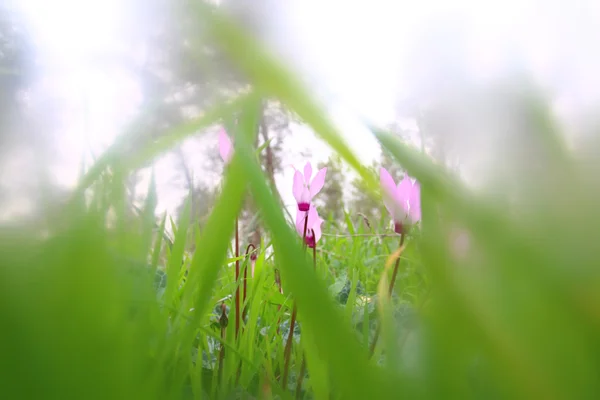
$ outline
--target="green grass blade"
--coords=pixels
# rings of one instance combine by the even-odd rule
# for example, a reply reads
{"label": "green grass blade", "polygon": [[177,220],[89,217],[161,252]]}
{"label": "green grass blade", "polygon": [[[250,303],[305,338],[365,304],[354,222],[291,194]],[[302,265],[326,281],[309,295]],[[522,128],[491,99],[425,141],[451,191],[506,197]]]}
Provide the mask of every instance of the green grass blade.
{"label": "green grass blade", "polygon": [[179,286],[180,278],[180,272],[182,265],[185,247],[188,240],[188,229],[190,220],[191,200],[191,196],[188,196],[182,213],[179,219],[179,224],[177,228],[173,246],[171,250],[167,268],[167,287],[165,293],[165,301],[169,303],[172,306],[176,306],[174,299],[175,292]]}

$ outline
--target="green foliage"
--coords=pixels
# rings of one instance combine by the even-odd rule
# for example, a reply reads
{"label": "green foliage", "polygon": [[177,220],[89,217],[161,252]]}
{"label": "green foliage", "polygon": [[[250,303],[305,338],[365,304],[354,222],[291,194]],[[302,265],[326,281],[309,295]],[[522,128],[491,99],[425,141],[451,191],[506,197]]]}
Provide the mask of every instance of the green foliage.
{"label": "green foliage", "polygon": [[[352,216],[354,221],[364,225],[368,228],[378,225],[382,218],[385,214],[385,210],[381,203],[369,190],[368,184],[360,177],[357,177],[352,180],[352,196],[350,202],[349,208],[354,213]],[[375,161],[369,169],[373,176],[377,176],[379,172],[379,166]]]}
{"label": "green foliage", "polygon": [[[261,98],[277,97],[308,124],[336,151],[337,155],[364,178],[364,193],[372,193],[377,183],[376,170],[362,166],[309,93],[259,45],[225,17],[217,13],[207,22],[226,51],[253,82],[253,90],[234,102],[216,108],[191,125],[178,127],[160,140],[145,143],[130,157],[122,157],[128,135],[114,145],[83,178],[76,192],[49,229],[0,229],[0,387],[5,398],[120,399],[290,398],[303,377],[299,398],[450,398],[595,398],[598,394],[600,279],[597,266],[600,219],[594,169],[576,162],[556,139],[543,106],[522,107],[537,132],[530,138],[540,150],[541,161],[561,182],[555,186],[529,179],[514,203],[523,207],[502,208],[466,188],[446,170],[390,133],[372,127],[372,132],[397,163],[423,184],[423,222],[407,234],[394,293],[388,298],[386,291],[388,257],[398,248],[398,236],[386,233],[386,218],[372,218],[369,225],[354,222],[348,213],[327,227],[313,262],[286,216],[254,151],[261,112]],[[203,227],[193,223],[190,200],[175,223],[165,216],[156,224],[154,182],[141,212],[126,213],[126,177],[196,131],[234,114],[240,117],[234,129],[235,155],[225,171],[219,196]],[[232,297],[238,283],[233,278],[231,246],[234,224],[248,195],[252,198],[272,239],[261,244],[253,275],[248,280],[244,322],[237,338],[234,331],[235,308]],[[299,323],[294,332],[290,385],[283,389],[278,382],[284,366],[283,350],[293,302],[297,303]],[[463,252],[452,245],[457,226],[470,237],[470,245]],[[369,347],[376,330],[381,329],[382,339],[370,360]],[[275,283],[275,270],[282,272],[283,295]],[[165,241],[165,228],[172,223],[173,242]],[[242,268],[248,268],[249,260],[241,257]]]}
{"label": "green foliage", "polygon": [[322,210],[326,210],[323,218],[328,218],[328,217],[334,221],[341,221],[344,215],[345,204],[344,199],[344,193],[343,189],[345,180],[344,175],[343,165],[340,158],[335,156],[331,156],[326,163],[320,163],[317,168],[319,170],[326,167],[327,169],[327,179],[316,201]]}

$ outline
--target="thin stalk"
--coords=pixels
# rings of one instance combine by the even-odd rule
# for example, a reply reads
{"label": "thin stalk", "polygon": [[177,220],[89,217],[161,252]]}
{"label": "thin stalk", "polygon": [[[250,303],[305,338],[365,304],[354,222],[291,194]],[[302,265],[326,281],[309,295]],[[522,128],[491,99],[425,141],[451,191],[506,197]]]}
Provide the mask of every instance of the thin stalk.
{"label": "thin stalk", "polygon": [[221,329],[221,337],[222,341],[221,342],[219,358],[218,374],[218,378],[219,384],[221,381],[223,368],[223,364],[225,356],[225,345],[224,345],[226,337],[226,328],[228,324],[228,320],[226,312],[226,306],[224,302],[221,305],[222,311],[221,316],[219,321]]}
{"label": "thin stalk", "polygon": [[275,269],[274,271],[275,279],[275,283],[280,293],[283,294],[282,286],[281,281],[280,273],[278,269]]}
{"label": "thin stalk", "polygon": [[[291,351],[293,339],[293,334],[295,326],[297,311],[297,307],[295,301],[294,303],[290,325],[290,329],[286,343],[284,351],[284,366],[282,382],[282,388],[286,391],[289,371],[289,366],[291,355]],[[308,216],[308,212],[306,212],[304,223],[303,236],[302,240],[305,248],[306,246],[306,239]]]}
{"label": "thin stalk", "polygon": [[[242,303],[244,307],[242,314],[242,320],[245,321],[247,312],[247,306],[246,302],[247,294],[247,277],[248,261],[248,257],[251,248],[255,250],[256,248],[251,242],[247,247],[245,253],[245,262],[243,284],[243,299]],[[241,358],[237,370],[236,381],[236,385],[238,384],[241,376],[242,361]],[[245,329],[242,327],[242,331]]]}
{"label": "thin stalk", "polygon": [[252,248],[253,252],[257,248],[251,243],[247,246],[245,254],[246,265],[244,270],[243,293],[243,299],[242,303],[244,304],[244,308],[243,312],[242,319],[245,320],[247,312],[247,306],[246,302],[247,296],[247,280],[248,260],[248,256],[250,253],[250,248]]}
{"label": "thin stalk", "polygon": [[[277,286],[280,293],[283,294],[283,292],[281,282],[280,274],[278,269],[274,269],[275,278],[275,282]],[[280,331],[281,316],[279,316],[277,323],[277,335],[279,335]],[[278,305],[278,313],[281,309],[281,305],[282,304]]]}
{"label": "thin stalk", "polygon": [[[399,268],[400,256],[396,261],[389,287],[388,293],[390,297],[392,295],[397,275]],[[404,243],[405,234],[401,234],[400,238],[399,247],[400,249]]]}
{"label": "thin stalk", "polygon": [[308,212],[307,210],[305,217],[303,232],[303,246],[306,247],[306,238],[307,228],[308,216]]}
{"label": "thin stalk", "polygon": [[237,340],[239,331],[240,323],[240,296],[239,277],[240,273],[239,254],[239,220],[236,216],[235,223],[235,255],[236,259],[235,272],[235,281],[236,285],[235,300],[235,340]]}
{"label": "thin stalk", "polygon": [[290,329],[286,343],[284,354],[284,366],[282,382],[282,387],[286,391],[289,372],[289,366],[290,362],[292,345],[293,337],[293,333],[295,325],[297,314],[297,307],[294,301],[294,304],[290,324]]}
{"label": "thin stalk", "polygon": [[[296,399],[300,399],[303,380],[306,370],[306,358],[304,353],[303,353],[301,366],[300,371],[300,373],[297,380],[296,393]],[[313,248],[313,267],[316,273],[316,249],[317,243],[315,239],[315,245]],[[311,229],[313,237],[315,237],[314,234],[314,230]]]}
{"label": "thin stalk", "polygon": [[[398,257],[395,263],[391,281],[390,281],[388,293],[391,298],[393,290],[397,275],[399,269],[400,257]],[[381,323],[377,327],[373,341],[370,348],[369,358],[373,356],[380,334],[381,328]],[[403,247],[402,246],[404,242],[405,235],[401,233],[399,247]]]}

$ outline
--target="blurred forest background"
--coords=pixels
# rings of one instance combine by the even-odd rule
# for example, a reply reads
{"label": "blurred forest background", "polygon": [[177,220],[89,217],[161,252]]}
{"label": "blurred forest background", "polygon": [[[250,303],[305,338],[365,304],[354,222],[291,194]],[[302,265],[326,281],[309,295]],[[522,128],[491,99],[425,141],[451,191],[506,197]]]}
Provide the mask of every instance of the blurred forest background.
{"label": "blurred forest background", "polygon": [[[129,28],[115,33],[118,42],[100,40],[104,32],[93,34],[65,29],[64,39],[83,34],[75,47],[65,47],[63,56],[44,39],[44,30],[35,24],[45,12],[41,2],[3,2],[0,6],[0,216],[2,223],[44,224],[64,198],[82,171],[122,132],[134,130],[140,143],[153,140],[174,128],[191,122],[219,101],[231,99],[248,88],[248,84],[212,42],[187,1],[150,0],[113,3],[114,8],[124,10],[117,26]],[[399,73],[410,85],[397,85],[398,77],[391,76],[388,85],[396,92],[388,119],[376,121],[459,174],[471,185],[493,194],[495,190],[519,192],[510,183],[519,163],[530,163],[532,150],[522,134],[529,128],[520,124],[519,109],[532,96],[545,96],[552,111],[571,134],[564,140],[585,150],[594,139],[589,133],[597,122],[592,111],[596,102],[588,77],[600,60],[580,58],[597,35],[597,29],[574,47],[569,39],[574,27],[566,23],[544,26],[565,11],[559,7],[549,7],[540,25],[562,37],[546,55],[541,69],[523,57],[531,48],[521,47],[522,54],[502,45],[490,50],[490,36],[482,40],[489,54],[471,49],[473,25],[461,30],[459,14],[419,16],[410,43],[401,34],[409,32],[394,25],[377,34],[387,36],[387,43],[398,43],[398,49],[386,46],[373,61],[359,50],[351,56],[372,67],[344,84],[357,92],[370,81],[380,85],[381,54],[389,56],[392,69],[399,54],[403,57]],[[382,206],[367,195],[362,182],[320,144],[300,121],[273,99],[264,99],[257,146],[266,146],[260,154],[262,167],[288,207],[291,194],[291,163],[299,167],[308,159],[328,168],[328,181],[318,200],[328,210],[331,224],[344,219],[344,210],[352,210],[351,217],[357,221],[380,221]],[[191,219],[201,227],[212,207],[222,167],[216,148],[216,133],[188,140],[169,154],[133,174],[129,183],[129,212],[136,214],[152,171],[157,174],[160,211],[178,215],[185,195],[193,192]],[[227,8],[247,30],[269,43],[284,62],[294,65],[326,100],[332,98],[320,75],[306,67],[311,60],[288,34],[294,27],[281,31],[296,5],[284,6],[268,1],[222,0],[212,6]],[[343,19],[346,10],[329,5],[313,9],[314,19],[301,20],[295,28],[297,36],[310,29],[312,22],[324,35],[321,13],[338,12],[340,29],[332,38],[322,36],[323,48],[333,58],[346,47],[372,45],[368,30],[386,10],[366,13],[363,19]],[[71,27],[100,26],[88,19],[103,7],[94,2],[75,7],[73,2],[57,1],[43,18]],[[373,169],[384,166],[398,178],[403,171],[369,142],[369,138],[348,122],[347,139],[360,147],[364,141],[366,158]],[[246,239],[257,243],[261,229],[253,204],[246,204],[241,221]],[[508,6],[501,26],[527,26],[526,17]],[[592,25],[595,10],[575,10],[580,30]],[[103,82],[110,82],[121,91],[101,92]],[[349,24],[358,24],[359,32],[345,39]],[[362,101],[376,104],[379,99],[367,94]],[[529,34],[523,42],[539,47]],[[402,25],[402,15],[388,17]],[[352,42],[356,36],[364,36],[364,43]],[[98,15],[104,24],[113,17]],[[361,112],[353,103],[346,110]],[[130,143],[128,148],[134,152],[139,143]]]}

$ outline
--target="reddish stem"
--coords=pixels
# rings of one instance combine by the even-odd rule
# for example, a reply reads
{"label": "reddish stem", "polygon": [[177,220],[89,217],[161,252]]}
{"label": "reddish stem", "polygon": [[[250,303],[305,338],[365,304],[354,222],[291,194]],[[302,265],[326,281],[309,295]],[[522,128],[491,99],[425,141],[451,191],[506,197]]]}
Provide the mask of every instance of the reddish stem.
{"label": "reddish stem", "polygon": [[284,367],[282,384],[282,388],[287,388],[287,384],[289,369],[289,365],[291,356],[291,352],[293,337],[293,333],[295,325],[297,313],[297,308],[295,302],[294,304],[291,319],[290,325],[290,329],[286,343],[284,354]]}
{"label": "reddish stem", "polygon": [[[390,281],[389,288],[388,292],[390,297],[392,295],[397,275],[399,268],[400,256],[396,261],[392,276],[392,280]],[[403,233],[400,238],[399,248],[401,248],[404,242],[405,235]]]}
{"label": "reddish stem", "polygon": [[[275,282],[277,286],[280,293],[283,294],[283,290],[282,290],[280,274],[278,269],[274,269],[275,278]],[[281,320],[281,316],[279,316],[277,323],[277,329],[276,331],[278,335],[280,332],[279,325],[280,327]],[[281,310],[281,305],[278,305],[278,314]]]}
{"label": "reddish stem", "polygon": [[[291,350],[293,339],[293,334],[295,326],[296,319],[297,309],[295,302],[294,303],[293,310],[290,325],[290,329],[286,343],[284,351],[284,368],[283,375],[282,386],[285,390],[287,386],[288,375],[289,371],[289,364],[291,356]],[[306,248],[306,239],[308,216],[308,212],[306,212],[305,220],[304,223],[303,236],[302,240],[305,248]]]}
{"label": "reddish stem", "polygon": [[221,316],[219,321],[221,328],[221,336],[222,342],[221,342],[219,358],[218,377],[218,381],[221,382],[223,367],[223,363],[225,355],[225,346],[224,346],[226,335],[226,328],[228,324],[228,319],[226,313],[226,307],[225,302],[221,304],[222,311]]}
{"label": "reddish stem", "polygon": [[305,221],[304,220],[303,237],[303,245],[306,246],[306,238],[307,228],[308,216],[308,212],[306,212]]}
{"label": "reddish stem", "polygon": [[[400,257],[398,257],[395,264],[392,276],[392,280],[390,282],[389,286],[388,293],[391,299],[393,291],[394,286],[399,268]],[[381,323],[377,327],[373,341],[370,348],[370,352],[369,359],[373,355],[378,341],[379,335],[380,337]],[[405,235],[401,234],[399,247],[402,247],[404,240]]]}
{"label": "reddish stem", "polygon": [[243,299],[242,303],[246,306],[244,306],[243,314],[242,318],[245,320],[246,315],[247,311],[246,298],[247,300],[247,280],[248,260],[248,256],[250,253],[250,248],[251,248],[256,251],[256,247],[251,243],[247,246],[245,254],[246,265],[244,270],[243,295]]}
{"label": "reddish stem", "polygon": [[[303,354],[301,366],[300,373],[297,380],[296,393],[296,398],[300,400],[303,380],[305,374],[306,368],[306,361],[304,353]],[[316,272],[316,249],[317,243],[315,239],[315,245],[313,248],[313,267]],[[311,229],[313,237],[314,237],[314,230]]]}

